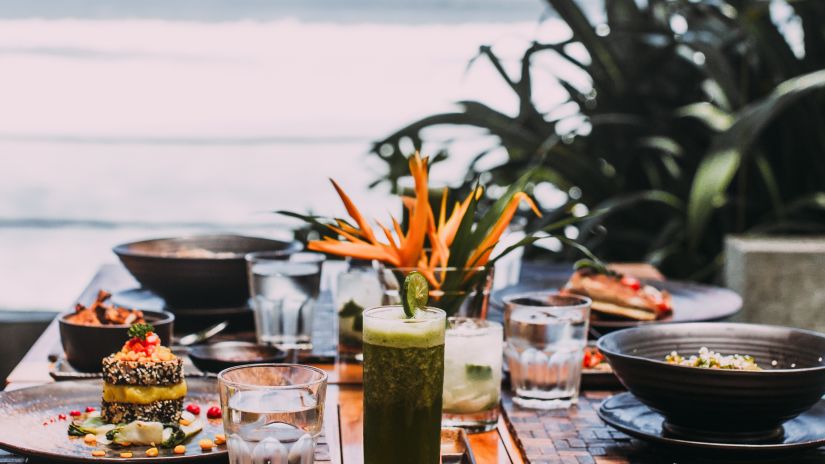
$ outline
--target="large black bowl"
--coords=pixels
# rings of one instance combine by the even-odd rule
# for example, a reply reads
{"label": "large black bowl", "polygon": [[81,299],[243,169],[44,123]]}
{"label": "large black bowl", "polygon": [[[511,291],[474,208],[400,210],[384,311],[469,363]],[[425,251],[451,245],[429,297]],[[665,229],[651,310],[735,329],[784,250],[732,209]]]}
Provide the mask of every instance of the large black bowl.
{"label": "large black bowl", "polygon": [[[781,424],[809,409],[825,394],[825,335],[809,331],[774,326],[734,323],[684,323],[651,325],[617,331],[602,337],[598,342],[598,347],[608,360],[620,381],[642,402],[665,417],[664,429],[672,435],[708,441],[767,442],[781,438]],[[664,362],[665,356],[675,350],[684,355],[694,354],[703,346],[723,354],[749,354],[755,358],[762,371],[738,371],[677,366]]]}
{"label": "large black bowl", "polygon": [[[74,323],[66,319],[74,313],[63,314],[59,319],[59,331],[63,348],[67,359],[70,365],[81,372],[100,372],[102,368],[102,359],[120,350],[129,338],[128,333],[130,325],[111,325],[93,326]],[[153,325],[155,333],[160,337],[162,344],[171,346],[175,316],[169,312],[151,311],[143,310],[145,321]]]}
{"label": "large black bowl", "polygon": [[[285,257],[301,248],[300,243],[233,235],[204,235],[187,237],[154,239],[117,245],[113,250],[127,269],[143,286],[161,296],[170,310],[178,308],[220,308],[244,306],[249,296],[248,284],[244,254],[257,251],[282,251]],[[220,254],[210,255],[205,253],[193,254],[191,250],[203,250]]]}

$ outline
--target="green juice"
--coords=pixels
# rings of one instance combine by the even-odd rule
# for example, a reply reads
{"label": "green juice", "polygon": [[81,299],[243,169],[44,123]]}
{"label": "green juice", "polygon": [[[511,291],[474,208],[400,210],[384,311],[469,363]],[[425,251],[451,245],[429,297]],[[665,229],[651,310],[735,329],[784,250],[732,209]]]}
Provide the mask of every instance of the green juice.
{"label": "green juice", "polygon": [[420,311],[414,320],[403,319],[403,311],[400,306],[375,308],[364,313],[364,464],[438,464],[440,460],[440,431],[444,366],[444,341],[445,315],[443,311],[429,308]]}

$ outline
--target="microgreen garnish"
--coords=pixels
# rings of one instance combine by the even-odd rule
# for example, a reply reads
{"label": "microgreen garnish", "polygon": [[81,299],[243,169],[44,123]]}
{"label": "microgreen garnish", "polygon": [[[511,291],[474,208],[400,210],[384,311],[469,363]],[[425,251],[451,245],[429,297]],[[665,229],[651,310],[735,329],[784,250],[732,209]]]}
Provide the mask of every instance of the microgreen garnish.
{"label": "microgreen garnish", "polygon": [[145,340],[148,333],[154,332],[154,328],[151,324],[145,323],[138,323],[133,325],[129,328],[128,333],[129,337],[136,338],[141,340]]}

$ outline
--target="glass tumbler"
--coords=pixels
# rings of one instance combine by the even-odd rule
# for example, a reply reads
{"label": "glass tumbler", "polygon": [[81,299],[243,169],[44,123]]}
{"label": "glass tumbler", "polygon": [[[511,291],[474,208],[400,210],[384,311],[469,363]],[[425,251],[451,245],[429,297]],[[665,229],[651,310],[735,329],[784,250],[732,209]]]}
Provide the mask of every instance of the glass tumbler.
{"label": "glass tumbler", "polygon": [[502,375],[503,330],[501,324],[481,319],[461,317],[449,317],[446,333],[442,425],[461,427],[470,432],[479,432],[493,430],[498,422]]}
{"label": "glass tumbler", "polygon": [[384,306],[369,309],[364,312],[363,351],[364,358],[363,377],[364,399],[364,464],[439,464],[443,382],[444,376],[445,312],[435,308],[418,309],[414,318],[406,318],[402,306]]}
{"label": "glass tumbler", "polygon": [[292,364],[260,364],[235,367],[222,371],[218,376],[224,428],[226,435],[230,464],[255,463],[280,464],[314,464],[315,447],[323,428],[324,405],[327,382],[327,373],[314,367]]}
{"label": "glass tumbler", "polygon": [[297,253],[286,256],[281,252],[255,252],[246,255],[251,300],[255,321],[257,343],[273,345],[281,349],[311,349],[313,310],[320,293],[321,273],[324,255],[316,253]]}
{"label": "glass tumbler", "polygon": [[536,292],[505,297],[505,357],[509,368],[511,385],[515,395],[513,401],[524,407],[538,409],[565,408],[577,403],[582,369],[583,358],[588,330],[591,299],[573,295],[563,295],[553,292]]}

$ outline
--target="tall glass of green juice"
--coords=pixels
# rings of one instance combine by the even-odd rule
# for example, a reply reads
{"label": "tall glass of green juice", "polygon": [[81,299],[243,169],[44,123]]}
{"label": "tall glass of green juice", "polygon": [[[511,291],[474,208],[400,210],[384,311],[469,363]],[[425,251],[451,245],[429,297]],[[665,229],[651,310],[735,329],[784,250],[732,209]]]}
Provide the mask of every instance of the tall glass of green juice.
{"label": "tall glass of green juice", "polygon": [[444,368],[444,353],[446,313],[438,308],[419,308],[413,318],[406,318],[402,306],[381,306],[363,312],[364,398],[364,464],[438,464],[440,460],[440,430]]}

